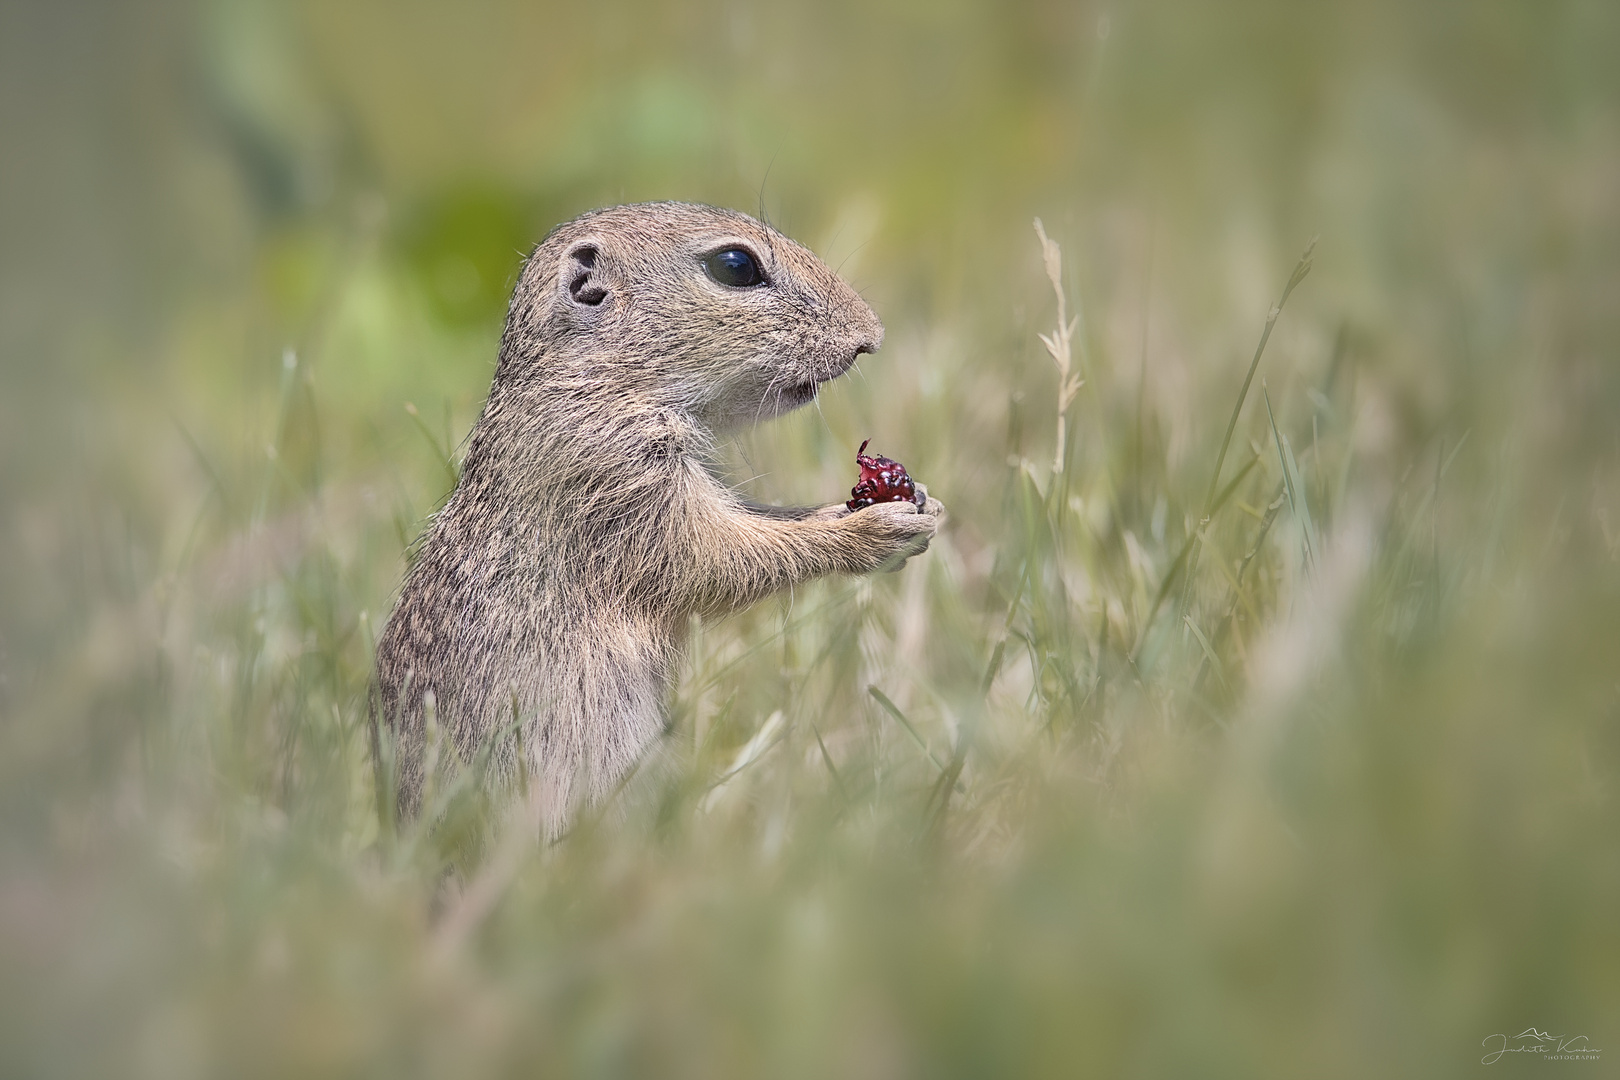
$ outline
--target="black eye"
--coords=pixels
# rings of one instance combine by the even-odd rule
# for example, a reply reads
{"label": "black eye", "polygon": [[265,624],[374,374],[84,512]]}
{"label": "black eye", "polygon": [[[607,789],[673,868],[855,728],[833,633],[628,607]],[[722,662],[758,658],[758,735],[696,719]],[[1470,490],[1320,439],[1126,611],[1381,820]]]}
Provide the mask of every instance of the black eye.
{"label": "black eye", "polygon": [[764,284],[764,279],[754,258],[748,251],[740,248],[727,248],[707,256],[704,261],[705,268],[712,279],[721,284],[734,287],[750,287]]}

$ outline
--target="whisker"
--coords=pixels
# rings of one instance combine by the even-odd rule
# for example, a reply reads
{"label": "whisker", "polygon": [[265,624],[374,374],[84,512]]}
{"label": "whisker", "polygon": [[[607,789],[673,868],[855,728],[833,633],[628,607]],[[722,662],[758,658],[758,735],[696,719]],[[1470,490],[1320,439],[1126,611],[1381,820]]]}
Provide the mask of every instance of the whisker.
{"label": "whisker", "polygon": [[753,423],[757,425],[774,388],[781,377],[781,373],[776,373],[767,384],[757,407]]}
{"label": "whisker", "polygon": [[[843,266],[846,262],[871,242],[869,241],[864,241],[859,244],[841,260],[838,266],[835,270],[835,274],[841,272]],[[864,300],[864,294],[861,290],[857,289],[857,295],[861,295]]]}
{"label": "whisker", "polygon": [[820,387],[818,386],[813,394],[812,401],[826,431],[836,441],[836,436],[826,418],[823,410],[819,392]]}

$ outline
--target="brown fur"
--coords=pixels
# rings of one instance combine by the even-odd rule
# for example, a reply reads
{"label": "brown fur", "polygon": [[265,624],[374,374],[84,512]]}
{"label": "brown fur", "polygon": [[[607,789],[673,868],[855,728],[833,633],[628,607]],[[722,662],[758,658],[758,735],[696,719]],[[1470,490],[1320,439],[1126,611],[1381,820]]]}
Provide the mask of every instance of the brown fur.
{"label": "brown fur", "polygon": [[[808,250],[743,214],[702,206],[662,202],[597,210],[554,230],[528,259],[511,302],[493,385],[469,443],[460,481],[429,527],[378,648],[374,712],[389,728],[398,751],[400,810],[417,812],[423,778],[425,699],[463,760],[489,742],[497,771],[510,776],[521,768],[537,783],[543,827],[555,834],[577,806],[610,792],[664,728],[661,706],[692,613],[724,614],[817,575],[871,573],[926,548],[942,507],[889,502],[850,514],[839,504],[818,510],[748,507],[709,468],[715,435],[798,407],[882,341],[882,325],[866,303]],[[750,289],[727,288],[706,275],[701,258],[731,245],[752,251],[769,283]]]}

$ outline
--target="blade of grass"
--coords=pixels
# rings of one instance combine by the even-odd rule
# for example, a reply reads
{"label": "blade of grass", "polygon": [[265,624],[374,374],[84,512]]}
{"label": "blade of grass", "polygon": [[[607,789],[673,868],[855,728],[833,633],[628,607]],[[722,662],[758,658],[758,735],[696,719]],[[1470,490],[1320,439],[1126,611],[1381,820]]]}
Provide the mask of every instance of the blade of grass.
{"label": "blade of grass", "polygon": [[840,774],[833,761],[817,726],[812,724],[811,729],[816,739],[817,744],[824,762],[840,791],[847,799],[848,793]]}
{"label": "blade of grass", "polygon": [[947,767],[945,762],[941,761],[929,745],[897,706],[876,686],[870,686],[867,691],[889,714],[900,723],[941,772]]}
{"label": "blade of grass", "polygon": [[[923,750],[928,757],[943,774],[951,768],[948,764],[940,760],[929,745],[896,705],[880,690],[875,686],[869,686],[869,693],[887,712],[899,722]],[[961,787],[953,778],[952,783],[961,791]],[[960,764],[955,771],[960,772]]]}
{"label": "blade of grass", "polygon": [[1008,605],[1002,628],[1002,633],[993,650],[981,681],[980,698],[987,698],[1004,658],[1006,641],[1011,632],[1011,627],[1030,576],[1030,560],[1026,557],[1013,595]]}
{"label": "blade of grass", "polygon": [[712,689],[751,658],[766,648],[776,645],[787,632],[812,623],[820,616],[852,602],[856,591],[850,588],[830,598],[818,606],[795,614],[791,619],[784,621],[780,627],[730,658],[707,675],[699,685],[700,690]]}
{"label": "blade of grass", "polygon": [[1304,498],[1296,462],[1285,438],[1281,435],[1277,426],[1267,390],[1263,384],[1262,390],[1268,418],[1277,447],[1290,509],[1301,526],[1307,566],[1314,569],[1316,558],[1315,545],[1313,541],[1313,526]]}
{"label": "blade of grass", "polygon": [[1221,557],[1221,553],[1216,551],[1217,560],[1216,565],[1220,572],[1234,592],[1234,599],[1233,610],[1238,606],[1242,606],[1251,618],[1257,622],[1261,621],[1261,615],[1238,578],[1234,573],[1226,560]]}
{"label": "blade of grass", "polygon": [[779,708],[765,720],[755,734],[737,755],[731,768],[710,786],[711,796],[733,778],[761,759],[788,735],[789,727],[785,722],[785,715]]}
{"label": "blade of grass", "polygon": [[429,427],[414,403],[407,402],[404,407],[406,412],[412,419],[444,467],[447,477],[452,487],[459,481],[459,471],[456,466],[452,449],[449,443],[449,434],[447,425],[445,445],[441,446],[438,438]]}
{"label": "blade of grass", "polygon": [[934,807],[928,817],[927,832],[937,834],[943,824],[952,792],[963,790],[959,777],[964,764],[964,748],[960,747],[948,766],[944,769],[930,793],[929,806]]}
{"label": "blade of grass", "polygon": [[[1129,661],[1134,664],[1154,620],[1169,592],[1173,588],[1178,572],[1182,569],[1200,534],[1197,530],[1187,538],[1161,584],[1153,602],[1142,622],[1135,641],[1128,656]],[[1221,492],[1215,502],[1211,513],[1217,512],[1227,501],[1241,482],[1258,462],[1259,458],[1256,454],[1250,459]]]}
{"label": "blade of grass", "polygon": [[1200,646],[1209,665],[1227,692],[1231,694],[1231,687],[1227,679],[1224,667],[1215,653],[1209,641],[1190,616],[1186,615],[1183,620],[1185,624],[1191,631]]}
{"label": "blade of grass", "polygon": [[210,491],[219,498],[221,504],[228,514],[234,509],[229,490],[217,469],[191,432],[179,419],[175,418],[173,422],[194,457],[207,476],[210,484]]}
{"label": "blade of grass", "polygon": [[[1218,453],[1195,538],[1200,536],[1215,512],[1215,498],[1224,461],[1248,392],[1259,363],[1276,322],[1291,293],[1307,276],[1313,264],[1313,254],[1317,239],[1313,237],[1302,254],[1287,282],[1277,303],[1269,312],[1262,334],[1242,385]],[[1183,598],[1179,609],[1184,615],[1191,598],[1191,591],[1199,556],[1199,544],[1195,539],[1184,578]]]}

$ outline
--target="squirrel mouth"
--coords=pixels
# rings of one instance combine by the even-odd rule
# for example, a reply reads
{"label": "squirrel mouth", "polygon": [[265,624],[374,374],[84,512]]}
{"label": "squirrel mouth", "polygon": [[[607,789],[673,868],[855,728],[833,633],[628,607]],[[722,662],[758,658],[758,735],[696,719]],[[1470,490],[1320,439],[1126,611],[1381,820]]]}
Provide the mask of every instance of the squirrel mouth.
{"label": "squirrel mouth", "polygon": [[789,385],[783,393],[783,398],[794,403],[795,405],[807,403],[816,396],[819,386],[819,382],[812,379]]}
{"label": "squirrel mouth", "polygon": [[775,393],[780,410],[784,412],[798,408],[812,401],[817,397],[821,385],[832,381],[844,375],[853,364],[855,358],[852,354],[849,360],[824,375],[813,375],[788,384]]}
{"label": "squirrel mouth", "polygon": [[800,405],[815,398],[821,385],[836,380],[848,372],[853,366],[858,354],[851,354],[847,360],[837,364],[827,374],[820,376],[813,376],[791,386],[786,396],[793,398]]}

